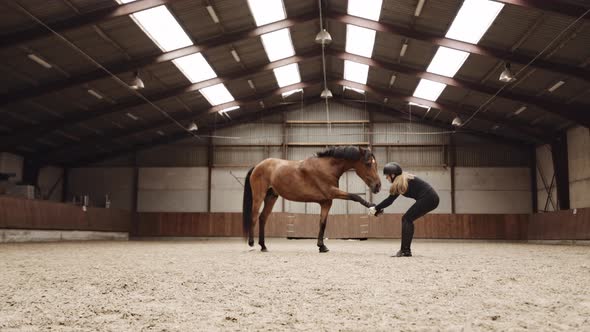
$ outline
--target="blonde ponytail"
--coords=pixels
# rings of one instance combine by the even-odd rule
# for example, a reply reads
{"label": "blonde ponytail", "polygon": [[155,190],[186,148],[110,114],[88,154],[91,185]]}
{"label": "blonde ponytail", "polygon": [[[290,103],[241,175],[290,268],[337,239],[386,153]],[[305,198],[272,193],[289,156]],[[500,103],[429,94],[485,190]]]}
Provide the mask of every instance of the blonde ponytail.
{"label": "blonde ponytail", "polygon": [[401,195],[405,194],[408,189],[408,180],[410,180],[414,179],[414,175],[406,172],[402,172],[402,174],[395,177],[390,189],[390,195],[401,194]]}

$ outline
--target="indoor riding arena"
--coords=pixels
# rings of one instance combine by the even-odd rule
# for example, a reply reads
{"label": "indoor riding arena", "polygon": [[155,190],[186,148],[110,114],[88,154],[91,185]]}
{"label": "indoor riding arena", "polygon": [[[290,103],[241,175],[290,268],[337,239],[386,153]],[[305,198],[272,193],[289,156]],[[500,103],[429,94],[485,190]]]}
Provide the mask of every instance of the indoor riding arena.
{"label": "indoor riding arena", "polygon": [[590,1],[579,0],[0,0],[0,331],[590,331]]}

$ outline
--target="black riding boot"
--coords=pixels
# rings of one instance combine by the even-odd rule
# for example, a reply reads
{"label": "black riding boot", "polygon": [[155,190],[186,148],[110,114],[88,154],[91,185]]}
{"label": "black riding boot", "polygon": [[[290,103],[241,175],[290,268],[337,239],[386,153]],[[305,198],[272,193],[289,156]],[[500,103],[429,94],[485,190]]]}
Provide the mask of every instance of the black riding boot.
{"label": "black riding boot", "polygon": [[414,226],[413,222],[402,220],[402,230],[401,249],[393,256],[398,257],[412,257],[411,250],[411,243],[413,238],[414,230]]}

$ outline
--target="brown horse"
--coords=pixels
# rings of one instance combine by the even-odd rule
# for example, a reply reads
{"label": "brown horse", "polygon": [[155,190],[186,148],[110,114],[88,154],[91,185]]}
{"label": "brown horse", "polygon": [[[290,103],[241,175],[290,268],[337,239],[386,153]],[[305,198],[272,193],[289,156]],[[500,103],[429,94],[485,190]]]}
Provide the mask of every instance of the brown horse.
{"label": "brown horse", "polygon": [[[345,192],[338,188],[339,179],[343,173],[351,169],[355,170],[357,175],[369,186],[374,193],[378,193],[381,187],[381,182],[378,174],[376,159],[370,150],[359,147],[350,146],[330,148],[318,153],[313,157],[298,161],[293,161],[273,158],[265,159],[249,171],[245,181],[243,201],[243,228],[244,236],[248,235],[248,246],[254,246],[253,229],[259,219],[259,243],[262,251],[267,251],[265,244],[264,234],[265,224],[279,195],[290,201],[319,203],[321,208],[320,225],[317,244],[321,253],[329,251],[323,242],[327,218],[333,199],[353,200],[367,207],[373,206],[358,195]],[[261,214],[259,210],[264,201],[264,207]]]}

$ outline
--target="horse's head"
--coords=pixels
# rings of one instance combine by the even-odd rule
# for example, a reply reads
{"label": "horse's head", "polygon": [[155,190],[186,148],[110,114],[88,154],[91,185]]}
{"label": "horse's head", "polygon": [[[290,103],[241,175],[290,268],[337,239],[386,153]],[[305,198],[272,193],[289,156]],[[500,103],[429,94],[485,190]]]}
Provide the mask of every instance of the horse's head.
{"label": "horse's head", "polygon": [[377,162],[373,154],[370,150],[359,147],[360,154],[360,158],[353,166],[355,170],[357,175],[367,184],[373,193],[378,193],[381,188],[381,182],[380,177],[378,171]]}

